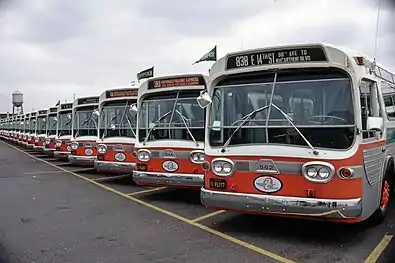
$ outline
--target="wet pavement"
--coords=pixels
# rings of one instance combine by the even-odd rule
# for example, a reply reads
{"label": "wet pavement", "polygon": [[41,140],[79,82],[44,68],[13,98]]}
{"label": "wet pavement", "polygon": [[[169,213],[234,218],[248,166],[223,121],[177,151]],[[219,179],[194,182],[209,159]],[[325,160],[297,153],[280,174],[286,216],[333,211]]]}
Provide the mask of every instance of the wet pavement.
{"label": "wet pavement", "polygon": [[304,262],[308,263],[343,262],[384,262],[395,262],[395,245],[393,239],[395,214],[393,206],[387,220],[379,226],[341,224],[269,217],[205,209],[200,203],[199,191],[134,186],[130,176],[116,177],[106,174],[98,174],[92,169],[75,167],[4,142],[0,146],[0,205],[2,212],[0,218],[0,262],[194,262]]}

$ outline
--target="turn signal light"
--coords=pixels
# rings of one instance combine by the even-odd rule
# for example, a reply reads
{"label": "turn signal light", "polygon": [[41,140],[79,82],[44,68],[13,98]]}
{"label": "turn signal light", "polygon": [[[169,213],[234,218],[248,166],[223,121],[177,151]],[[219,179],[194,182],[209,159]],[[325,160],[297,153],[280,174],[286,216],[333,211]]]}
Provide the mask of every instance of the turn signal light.
{"label": "turn signal light", "polygon": [[350,168],[341,168],[339,171],[340,178],[341,177],[345,179],[349,179],[353,177],[354,175],[354,170]]}
{"label": "turn signal light", "polygon": [[204,171],[208,172],[210,168],[209,162],[208,161],[204,161],[201,165]]}

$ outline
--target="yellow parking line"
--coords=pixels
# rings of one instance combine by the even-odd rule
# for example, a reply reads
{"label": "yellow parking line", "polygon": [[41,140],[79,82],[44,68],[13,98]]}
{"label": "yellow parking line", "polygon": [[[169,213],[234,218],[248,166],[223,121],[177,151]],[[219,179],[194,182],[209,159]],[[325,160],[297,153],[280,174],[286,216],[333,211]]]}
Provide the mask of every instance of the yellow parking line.
{"label": "yellow parking line", "polygon": [[364,262],[365,263],[373,263],[377,262],[378,259],[382,253],[388,245],[392,239],[393,237],[393,235],[391,235],[385,234],[381,241],[375,248]]}
{"label": "yellow parking line", "polygon": [[89,182],[104,189],[108,191],[116,194],[133,201],[146,207],[167,215],[171,217],[175,218],[187,224],[194,226],[198,228],[214,235],[222,238],[228,241],[266,256],[276,260],[283,263],[297,263],[293,261],[276,254],[253,245],[213,229],[209,227],[205,226],[181,216],[151,204],[129,195],[125,194],[105,185],[99,183],[90,179],[68,170],[46,161],[38,158],[29,154],[18,148],[6,143],[2,141],[5,145],[6,144],[12,148],[29,156],[34,159],[38,160],[58,169],[62,170],[79,178]]}
{"label": "yellow parking line", "polygon": [[161,190],[166,189],[166,187],[158,187],[156,188],[150,189],[139,191],[133,192],[126,195],[129,196],[134,196],[140,194],[146,193],[153,192]]}
{"label": "yellow parking line", "polygon": [[215,216],[219,214],[221,214],[227,211],[225,210],[219,210],[214,212],[213,212],[191,220],[191,222],[195,222],[193,223],[200,221],[201,221],[208,218]]}

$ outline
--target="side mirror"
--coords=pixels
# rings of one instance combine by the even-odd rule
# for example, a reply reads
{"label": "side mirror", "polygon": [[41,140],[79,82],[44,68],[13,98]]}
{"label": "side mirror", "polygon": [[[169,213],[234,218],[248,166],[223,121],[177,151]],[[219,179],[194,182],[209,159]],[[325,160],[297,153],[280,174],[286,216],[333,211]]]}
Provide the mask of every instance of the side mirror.
{"label": "side mirror", "polygon": [[93,114],[93,116],[99,117],[100,115],[100,113],[98,109],[95,109],[92,114]]}
{"label": "side mirror", "polygon": [[53,119],[54,122],[57,122],[58,120],[57,116],[56,118],[55,116]]}
{"label": "side mirror", "polygon": [[131,115],[133,115],[133,116],[137,114],[138,113],[138,109],[136,104],[132,104],[130,107],[129,112],[130,110]]}
{"label": "side mirror", "polygon": [[368,117],[367,122],[367,130],[372,131],[380,132],[384,129],[383,128],[384,121],[382,117]]}
{"label": "side mirror", "polygon": [[67,118],[71,120],[72,119],[72,115],[69,113],[68,112]]}
{"label": "side mirror", "polygon": [[212,101],[208,93],[206,92],[208,91],[201,91],[200,96],[197,97],[197,102],[202,109],[206,108],[208,106],[212,103]]}
{"label": "side mirror", "polygon": [[115,130],[116,127],[115,124],[111,124],[110,127],[112,130]]}
{"label": "side mirror", "polygon": [[221,126],[221,121],[213,121],[212,130],[215,131],[221,131],[221,128],[216,128],[220,126]]}

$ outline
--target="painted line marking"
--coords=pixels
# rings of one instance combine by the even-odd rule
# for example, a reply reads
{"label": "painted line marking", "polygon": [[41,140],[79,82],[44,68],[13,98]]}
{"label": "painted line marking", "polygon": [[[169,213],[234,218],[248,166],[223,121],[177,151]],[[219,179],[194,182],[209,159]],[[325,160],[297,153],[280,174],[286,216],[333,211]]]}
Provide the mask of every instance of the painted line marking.
{"label": "painted line marking", "polygon": [[22,174],[25,175],[34,175],[47,174],[60,173],[64,173],[64,171],[38,171],[36,172],[26,172]]}
{"label": "painted line marking", "polygon": [[104,189],[108,191],[116,194],[132,201],[146,207],[179,220],[189,225],[191,225],[214,235],[222,238],[230,242],[251,250],[268,257],[283,263],[296,263],[296,262],[251,244],[230,236],[226,234],[203,225],[171,212],[141,200],[132,196],[129,196],[112,188],[78,174],[71,172],[64,168],[60,167],[41,159],[35,157],[17,148],[2,141],[4,144],[8,145],[12,148],[29,156],[34,159],[35,159],[64,171]]}
{"label": "painted line marking", "polygon": [[[114,180],[130,177],[132,176],[128,174],[125,175],[111,176],[102,177],[93,179],[89,179],[94,181],[97,182],[101,182]],[[73,171],[69,171],[67,172],[71,172],[75,173]]]}
{"label": "painted line marking", "polygon": [[201,221],[214,216],[221,214],[227,211],[225,210],[219,210],[214,212],[213,212],[202,216],[191,220],[191,222],[195,223],[199,221]]}
{"label": "painted line marking", "polygon": [[368,257],[364,262],[365,263],[375,263],[388,245],[392,239],[394,235],[390,235],[386,234],[382,239],[380,242],[374,249]]}
{"label": "painted line marking", "polygon": [[141,194],[153,192],[165,189],[168,187],[158,187],[156,188],[150,189],[139,191],[133,192],[125,195],[129,196],[133,196]]}

